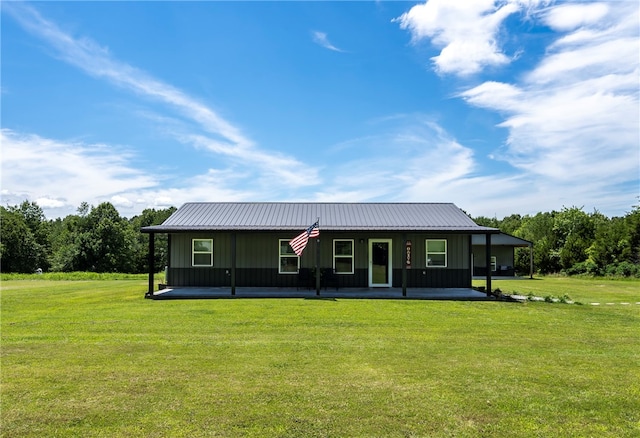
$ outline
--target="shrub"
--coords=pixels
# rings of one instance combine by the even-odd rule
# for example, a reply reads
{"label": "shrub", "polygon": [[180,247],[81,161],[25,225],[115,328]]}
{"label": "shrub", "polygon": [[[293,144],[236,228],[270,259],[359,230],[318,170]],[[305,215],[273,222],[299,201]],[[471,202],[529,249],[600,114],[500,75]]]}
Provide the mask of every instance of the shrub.
{"label": "shrub", "polygon": [[602,275],[596,263],[591,260],[587,260],[582,262],[577,263],[569,268],[566,269],[565,272],[568,275],[589,275],[593,276]]}
{"label": "shrub", "polygon": [[571,303],[573,302],[568,294],[564,294],[563,296],[559,298],[559,301],[562,303],[566,304]]}
{"label": "shrub", "polygon": [[640,278],[640,265],[639,265],[626,261],[625,261],[607,266],[606,273],[607,276],[624,277],[633,277]]}

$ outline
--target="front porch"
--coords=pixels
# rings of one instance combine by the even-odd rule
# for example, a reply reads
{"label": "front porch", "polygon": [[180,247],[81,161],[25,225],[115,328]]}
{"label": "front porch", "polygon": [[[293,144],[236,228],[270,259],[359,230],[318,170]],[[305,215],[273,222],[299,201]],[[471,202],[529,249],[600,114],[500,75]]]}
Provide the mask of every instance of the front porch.
{"label": "front porch", "polygon": [[315,290],[299,290],[295,288],[243,287],[236,288],[233,294],[231,287],[177,287],[164,289],[147,294],[147,298],[158,300],[192,299],[275,298],[320,299],[371,299],[430,300],[490,301],[496,299],[483,293],[470,288],[439,288],[407,289],[404,297],[402,288],[368,288],[322,289],[318,295]]}

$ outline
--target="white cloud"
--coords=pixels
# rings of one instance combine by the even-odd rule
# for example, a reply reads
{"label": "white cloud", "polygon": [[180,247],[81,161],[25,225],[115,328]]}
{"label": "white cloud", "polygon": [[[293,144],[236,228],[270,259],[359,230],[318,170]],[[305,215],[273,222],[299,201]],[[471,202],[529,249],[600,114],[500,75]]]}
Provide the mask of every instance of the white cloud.
{"label": "white cloud", "polygon": [[395,127],[383,127],[382,133],[377,136],[370,136],[339,145],[331,152],[342,156],[345,148],[355,148],[367,151],[366,157],[336,165],[332,171],[331,183],[316,194],[316,201],[352,201],[375,200],[418,201],[450,201],[454,198],[443,199],[441,195],[446,189],[457,181],[466,179],[473,173],[475,166],[472,151],[457,142],[437,124],[422,115],[397,116],[392,118],[380,123],[394,123]]}
{"label": "white cloud", "polygon": [[582,26],[593,24],[597,24],[602,18],[606,16],[609,10],[609,6],[604,3],[587,3],[585,4],[570,4],[560,5],[553,8],[546,15],[545,21],[552,29],[560,31],[570,31]]}
{"label": "white cloud", "polygon": [[64,207],[66,205],[64,201],[57,199],[53,199],[45,197],[42,197],[35,200],[35,201],[41,208],[48,209],[52,209]]}
{"label": "white cloud", "polygon": [[135,204],[126,197],[118,195],[115,195],[111,197],[110,202],[116,207],[120,207],[129,208],[131,207]]}
{"label": "white cloud", "polygon": [[105,145],[58,141],[34,135],[25,135],[4,128],[0,133],[0,142],[2,146],[2,204],[15,205],[25,200],[34,200],[44,211],[48,218],[64,216],[72,213],[83,201],[95,206],[102,202],[110,202],[125,216],[137,214],[144,208],[163,208],[180,205],[189,201],[228,201],[268,199],[273,192],[254,184],[255,190],[245,188],[252,181],[265,175],[257,175],[249,169],[240,170],[232,168],[221,170],[210,169],[205,174],[192,176],[182,179],[179,187],[161,188],[161,180],[138,169],[131,162],[133,156],[123,149]]}
{"label": "white cloud", "polygon": [[500,125],[508,130],[508,139],[500,157],[529,175],[533,187],[543,187],[549,190],[547,199],[539,198],[545,203],[567,198],[570,203],[580,202],[596,207],[604,203],[617,202],[619,210],[635,202],[640,161],[640,107],[638,81],[640,66],[638,54],[640,50],[637,22],[638,7],[636,2],[618,2],[615,12],[596,4],[561,6],[549,10],[546,19],[557,29],[576,29],[568,34],[562,34],[549,46],[546,57],[517,84],[486,82],[460,94],[471,105],[500,112],[506,117]]}
{"label": "white cloud", "polygon": [[327,49],[338,52],[344,52],[343,50],[335,46],[329,41],[326,33],[317,31],[312,31],[312,38],[315,43]]}
{"label": "white cloud", "polygon": [[233,149],[228,149],[221,145],[218,141],[202,135],[190,134],[183,135],[175,134],[179,140],[210,151],[222,154],[235,159],[237,163],[241,163],[245,166],[249,165],[256,168],[254,175],[257,179],[267,179],[273,183],[277,181],[277,185],[292,185],[297,187],[313,185],[318,182],[318,169],[300,162],[296,159],[277,153],[270,153],[241,146]]}
{"label": "white cloud", "polygon": [[[170,120],[176,125],[182,125],[177,117],[184,117],[190,122],[195,122],[200,127],[189,133],[172,133],[181,141],[233,160],[238,165],[252,168],[255,173],[264,178],[276,177],[281,184],[305,185],[317,182],[317,170],[281,153],[261,149],[235,126],[223,118],[203,103],[172,86],[156,79],[146,73],[116,59],[104,48],[87,38],[75,38],[41,16],[37,10],[26,4],[16,3],[5,7],[27,30],[46,41],[54,49],[59,57],[89,74],[134,92],[144,97],[158,101],[177,111],[176,117],[165,117],[165,121]],[[298,177],[300,173],[305,173],[305,178]]]}
{"label": "white cloud", "polygon": [[[129,156],[127,152],[102,145],[87,145],[76,142],[61,142],[32,135],[23,135],[3,128],[0,133],[3,154],[2,163],[2,185],[11,195],[4,195],[4,199],[20,202],[26,198],[36,201],[41,207],[49,209],[74,208],[84,201],[90,202],[107,200],[111,198],[120,199],[117,194],[125,190],[150,188],[157,185],[157,180],[132,167],[128,162]],[[18,196],[25,198],[16,200]]]}
{"label": "white cloud", "polygon": [[167,196],[160,196],[154,199],[154,204],[156,207],[165,208],[172,206],[174,206],[174,203],[173,203],[171,198]]}
{"label": "white cloud", "polygon": [[511,58],[503,53],[497,38],[501,26],[506,18],[519,11],[525,11],[547,2],[539,1],[525,1],[511,0],[507,1],[485,0],[428,0],[424,3],[414,6],[407,12],[392,21],[399,23],[401,28],[410,31],[414,44],[428,38],[433,45],[441,50],[440,54],[432,58],[436,71],[443,74],[471,75],[488,66],[500,66],[510,62]]}

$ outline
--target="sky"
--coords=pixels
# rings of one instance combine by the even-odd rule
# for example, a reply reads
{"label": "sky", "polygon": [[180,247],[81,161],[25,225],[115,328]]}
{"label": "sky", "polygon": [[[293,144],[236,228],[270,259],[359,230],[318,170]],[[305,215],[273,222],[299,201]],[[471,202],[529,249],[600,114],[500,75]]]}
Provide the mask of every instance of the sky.
{"label": "sky", "polygon": [[619,217],[640,203],[640,15],[638,1],[464,0],[429,0],[425,2],[215,2],[1,2],[1,205],[36,201],[49,219],[74,214],[83,201],[95,206],[110,201],[127,218],[147,208],[159,209],[194,201],[231,202],[452,202],[472,216],[502,217],[513,214],[530,215],[574,206]]}

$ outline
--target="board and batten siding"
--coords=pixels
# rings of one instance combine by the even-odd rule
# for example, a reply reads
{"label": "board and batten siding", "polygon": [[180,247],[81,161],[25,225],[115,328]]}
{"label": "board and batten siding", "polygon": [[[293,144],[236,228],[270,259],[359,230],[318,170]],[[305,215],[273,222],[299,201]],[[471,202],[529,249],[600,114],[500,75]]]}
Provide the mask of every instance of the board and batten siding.
{"label": "board and batten siding", "polygon": [[[501,245],[502,246],[497,245],[492,247],[492,256],[496,257],[497,270],[493,272],[493,275],[500,276],[514,276],[515,274],[514,268],[515,260],[515,249],[513,246]],[[474,275],[486,275],[486,253],[485,246],[477,245],[473,245]]]}
{"label": "board and batten siding", "polygon": [[[412,242],[412,266],[407,271],[407,287],[471,287],[470,247],[469,234],[443,234],[407,233],[406,238]],[[231,232],[199,232],[195,233],[175,233],[171,235],[170,276],[172,286],[229,286],[231,264]],[[285,232],[238,232],[236,238],[236,286],[268,286],[285,287],[296,286],[296,276],[291,274],[279,274],[279,240],[291,240],[297,233]],[[339,274],[340,287],[367,287],[369,271],[368,239],[392,239],[393,287],[400,287],[405,253],[404,234],[396,232],[334,232],[321,230],[320,241],[320,268],[333,268],[333,239],[351,239],[354,243],[354,274]],[[214,239],[213,267],[191,267],[193,238]],[[447,268],[426,267],[426,239],[447,239]],[[300,268],[314,268],[316,263],[316,240],[311,239],[300,261]]]}
{"label": "board and batten siding", "polygon": [[170,257],[171,263],[170,267],[177,268],[192,268],[192,239],[213,239],[213,267],[221,267],[230,268],[231,264],[231,243],[230,234],[226,233],[204,233],[174,234],[171,235],[171,252]]}

